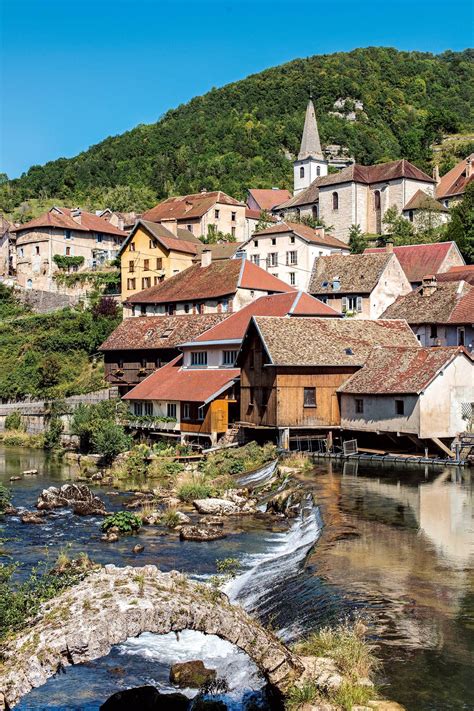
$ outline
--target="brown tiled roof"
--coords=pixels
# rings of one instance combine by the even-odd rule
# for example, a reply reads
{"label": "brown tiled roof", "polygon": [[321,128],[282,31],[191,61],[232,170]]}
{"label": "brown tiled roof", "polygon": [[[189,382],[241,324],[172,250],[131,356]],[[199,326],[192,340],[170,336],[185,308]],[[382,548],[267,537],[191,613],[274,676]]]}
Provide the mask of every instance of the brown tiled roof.
{"label": "brown tiled roof", "polygon": [[129,400],[186,401],[192,402],[205,403],[218,393],[231,386],[235,378],[239,377],[240,369],[186,369],[181,366],[182,357],[181,355],[153,373],[125,395],[122,399]]}
{"label": "brown tiled roof", "polygon": [[[313,270],[310,280],[308,291],[313,294],[345,293],[356,293],[360,294],[371,293],[379,281],[391,259],[397,259],[394,255],[385,252],[381,254],[352,254],[348,255],[334,254],[319,257],[315,259]],[[338,277],[340,285],[338,290],[333,290],[333,281]]]}
{"label": "brown tiled roof", "polygon": [[319,198],[319,182],[322,178],[318,178],[311,183],[309,187],[302,191],[285,202],[279,205],[274,208],[275,211],[286,210],[295,207],[300,207],[298,206],[313,204],[317,202]]}
{"label": "brown tiled roof", "polygon": [[281,234],[293,233],[308,242],[337,249],[349,250],[347,244],[325,233],[323,226],[315,229],[303,223],[298,223],[286,221],[268,227],[263,230],[254,233],[250,239],[258,238],[263,236]]}
{"label": "brown tiled roof", "polygon": [[442,177],[436,189],[436,198],[441,199],[447,197],[464,193],[466,187],[469,182],[474,179],[474,171],[468,180],[466,174],[467,161],[470,159],[474,165],[474,153],[473,153],[465,159],[461,161]]}
{"label": "brown tiled roof", "polygon": [[127,233],[110,224],[107,220],[97,215],[81,210],[81,223],[76,222],[71,215],[73,211],[68,208],[52,208],[38,217],[26,223],[12,229],[11,232],[17,232],[30,231],[37,227],[54,227],[79,231],[109,234],[126,238]]}
{"label": "brown tiled roof", "polygon": [[256,325],[272,363],[276,365],[305,366],[360,366],[364,363],[373,347],[377,345],[400,345],[417,347],[418,342],[413,332],[405,321],[317,318],[309,317],[282,318],[255,316],[252,320]]}
{"label": "brown tiled roof", "polygon": [[328,186],[349,182],[356,182],[366,184],[370,184],[402,178],[406,178],[435,184],[435,180],[405,159],[369,166],[364,166],[357,163],[343,169],[337,173],[327,175],[317,179],[319,187]]}
{"label": "brown tiled roof", "polygon": [[133,317],[124,319],[100,347],[100,351],[159,349],[175,348],[184,341],[194,340],[202,333],[222,322],[230,314],[219,314],[165,316],[149,316]]}
{"label": "brown tiled roof", "polygon": [[418,190],[412,197],[404,207],[403,210],[415,210],[419,209],[426,210],[431,210],[449,213],[449,209],[444,206],[436,199],[422,190]]}
{"label": "brown tiled roof", "polygon": [[187,301],[200,301],[234,294],[240,288],[274,292],[283,292],[296,291],[295,289],[249,261],[244,259],[215,260],[208,267],[203,267],[199,264],[188,268],[159,284],[143,291],[133,294],[126,299],[126,303],[173,303]]}
{"label": "brown tiled roof", "polygon": [[269,211],[278,205],[288,200],[291,196],[290,190],[282,189],[249,189],[249,193],[262,210]]}
{"label": "brown tiled roof", "polygon": [[[454,242],[441,242],[439,243],[425,244],[398,246],[393,248],[393,252],[397,257],[404,272],[410,282],[421,282],[424,276],[436,274],[440,269],[451,249],[458,251]],[[367,248],[363,254],[387,254],[385,248]]]}
{"label": "brown tiled roof", "polygon": [[231,259],[242,246],[245,243],[231,242],[224,242],[213,244],[205,244],[201,242],[199,247],[197,256],[192,261],[200,261],[202,251],[210,249],[212,261],[218,260]]}
{"label": "brown tiled roof", "polygon": [[142,217],[146,220],[158,222],[164,219],[169,219],[184,220],[194,218],[200,218],[205,214],[216,204],[222,204],[240,206],[244,204],[229,196],[221,191],[213,191],[211,192],[203,192],[196,194],[168,198],[149,210],[143,213]]}
{"label": "brown tiled roof", "polygon": [[230,316],[224,323],[220,323],[200,335],[195,341],[199,342],[240,341],[243,337],[250,321],[253,316],[306,316],[333,317],[342,316],[334,309],[304,292],[300,291],[260,297],[242,309]]}
{"label": "brown tiled roof", "polygon": [[[188,239],[186,235],[176,235],[161,224],[140,219],[135,224],[130,234],[121,247],[119,255],[123,252],[133,238],[136,232],[141,226],[148,234],[154,238],[167,250],[189,254],[193,256],[199,253],[201,242],[199,245],[195,243],[191,235],[191,240]],[[179,233],[187,232],[187,230],[178,230]]]}
{"label": "brown tiled roof", "polygon": [[438,282],[451,281],[457,281],[462,280],[467,282],[472,285],[474,285],[474,265],[466,265],[462,266],[451,267],[447,272],[437,273],[436,276]]}
{"label": "brown tiled roof", "polygon": [[438,283],[432,294],[422,286],[403,296],[399,296],[395,302],[389,306],[381,316],[385,319],[404,319],[411,324],[433,323],[444,324],[451,324],[474,323],[474,288],[464,281]]}
{"label": "brown tiled roof", "polygon": [[472,365],[472,360],[463,347],[447,347],[443,348],[421,347],[374,347],[363,367],[349,378],[343,385],[339,387],[338,392],[350,394],[401,394],[410,393],[419,394],[431,383],[438,373],[448,365],[452,360],[460,355],[467,356]]}

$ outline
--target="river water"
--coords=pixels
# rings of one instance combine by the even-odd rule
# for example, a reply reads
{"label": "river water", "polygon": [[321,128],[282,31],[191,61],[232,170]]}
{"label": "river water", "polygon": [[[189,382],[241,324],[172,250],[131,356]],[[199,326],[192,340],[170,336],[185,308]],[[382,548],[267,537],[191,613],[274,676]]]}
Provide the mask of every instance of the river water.
{"label": "river water", "polygon": [[[21,562],[19,574],[25,574],[37,561],[48,557],[53,562],[60,548],[68,545],[70,555],[86,550],[94,561],[122,565],[156,564],[163,570],[177,569],[201,579],[215,573],[215,560],[233,556],[241,562],[241,574],[226,587],[231,599],[238,602],[289,641],[297,640],[312,630],[358,613],[366,619],[384,665],[382,678],[385,694],[412,711],[450,711],[474,709],[472,681],[474,639],[473,614],[473,489],[469,470],[408,468],[322,462],[301,478],[308,495],[301,516],[284,529],[254,517],[239,519],[237,531],[224,540],[202,543],[180,542],[176,535],[161,535],[159,528],[147,527],[136,537],[109,544],[100,540],[100,518],[75,516],[64,510],[56,511],[44,526],[23,525],[17,517],[4,517],[2,536],[7,537],[3,553]],[[179,636],[143,635],[114,648],[108,656],[90,664],[77,666],[26,696],[17,709],[94,710],[115,690],[151,683],[163,690],[171,690],[168,680],[169,668],[174,661],[199,658],[229,681],[228,703],[231,709],[267,708],[263,691],[264,681],[248,658],[225,641],[187,631]],[[71,475],[69,466],[48,458],[39,450],[0,449],[0,480],[12,488],[14,506],[33,509],[38,493],[46,486],[59,484]],[[129,494],[111,495],[97,489],[109,509],[119,510]],[[40,475],[9,483],[9,477],[31,468],[39,469]],[[138,538],[146,549],[137,556],[131,550]]]}

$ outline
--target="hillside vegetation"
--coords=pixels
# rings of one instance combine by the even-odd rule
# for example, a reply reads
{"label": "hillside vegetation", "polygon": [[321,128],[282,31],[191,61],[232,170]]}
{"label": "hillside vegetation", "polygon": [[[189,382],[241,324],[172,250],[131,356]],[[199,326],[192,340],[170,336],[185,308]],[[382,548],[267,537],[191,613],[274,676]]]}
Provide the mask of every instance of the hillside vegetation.
{"label": "hillside vegetation", "polygon": [[[431,145],[447,133],[468,133],[473,130],[472,97],[474,93],[473,50],[435,55],[417,52],[402,52],[388,48],[365,48],[349,52],[298,59],[210,92],[168,112],[155,124],[141,125],[122,135],[108,138],[72,159],[62,158],[42,166],[33,166],[23,177],[0,186],[0,206],[8,213],[29,198],[57,198],[69,204],[102,204],[105,194],[112,202],[117,190],[122,202],[116,209],[130,209],[123,187],[128,186],[130,199],[147,204],[166,196],[219,188],[241,199],[248,187],[292,187],[292,171],[290,159],[298,150],[308,92],[311,85],[318,117],[322,142],[346,145],[357,161],[368,164],[404,157],[428,171],[432,157]],[[363,100],[364,110],[354,124],[328,114],[339,97]]]}

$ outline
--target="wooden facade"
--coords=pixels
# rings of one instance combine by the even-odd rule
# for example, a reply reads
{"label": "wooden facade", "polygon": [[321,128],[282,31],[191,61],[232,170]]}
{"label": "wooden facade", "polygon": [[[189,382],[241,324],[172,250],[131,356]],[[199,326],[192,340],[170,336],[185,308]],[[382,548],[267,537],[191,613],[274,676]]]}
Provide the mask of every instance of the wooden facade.
{"label": "wooden facade", "polygon": [[181,412],[183,413],[185,404],[189,404],[190,414],[189,419],[185,419],[182,413],[181,416],[180,429],[181,433],[190,435],[194,434],[198,435],[201,434],[206,435],[221,434],[227,431],[229,424],[229,409],[238,402],[232,395],[227,398],[224,397],[213,401],[204,407],[204,420],[198,420],[198,413],[199,407],[198,403],[181,403]]}
{"label": "wooden facade", "polygon": [[176,348],[163,349],[109,350],[104,351],[104,358],[105,378],[110,385],[118,387],[120,397],[124,395],[150,375],[157,369],[174,359],[181,352]]}
{"label": "wooden facade", "polygon": [[245,424],[275,428],[314,428],[337,427],[341,425],[340,401],[337,389],[359,368],[348,366],[297,366],[271,365],[257,332],[253,329],[247,340],[241,358],[240,413],[240,421]]}

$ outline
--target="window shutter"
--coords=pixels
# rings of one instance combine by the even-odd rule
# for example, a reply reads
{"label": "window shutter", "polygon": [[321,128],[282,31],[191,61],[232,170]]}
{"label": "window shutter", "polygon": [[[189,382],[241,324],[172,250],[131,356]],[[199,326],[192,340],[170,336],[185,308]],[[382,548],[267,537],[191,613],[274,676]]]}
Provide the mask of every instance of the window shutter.
{"label": "window shutter", "polygon": [[357,310],[358,312],[362,312],[362,297],[358,296],[357,299]]}
{"label": "window shutter", "polygon": [[343,312],[347,310],[347,297],[342,297],[342,310]]}

